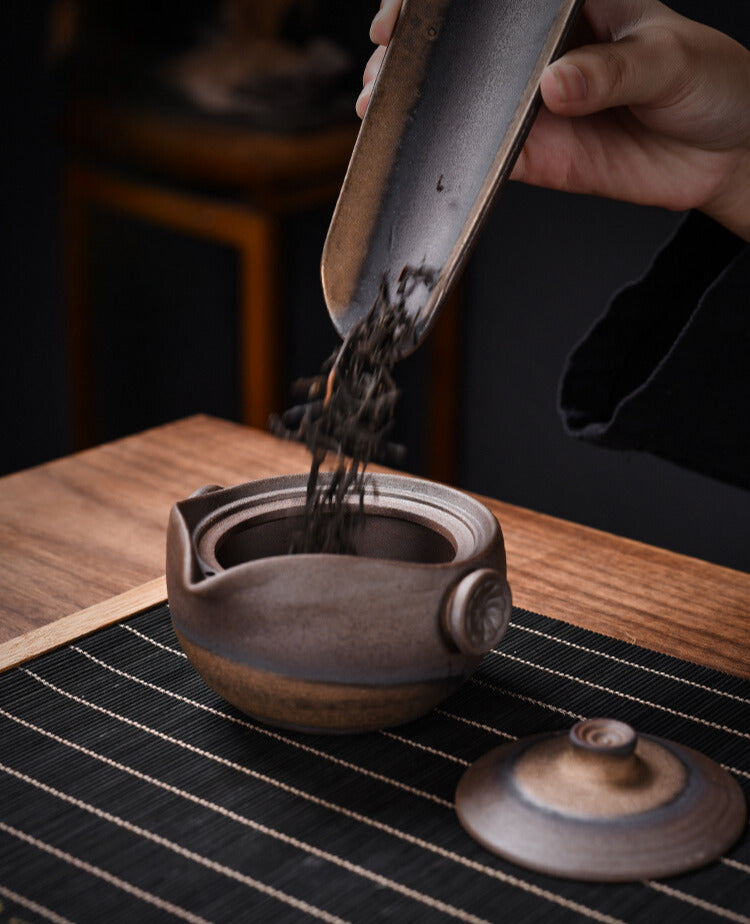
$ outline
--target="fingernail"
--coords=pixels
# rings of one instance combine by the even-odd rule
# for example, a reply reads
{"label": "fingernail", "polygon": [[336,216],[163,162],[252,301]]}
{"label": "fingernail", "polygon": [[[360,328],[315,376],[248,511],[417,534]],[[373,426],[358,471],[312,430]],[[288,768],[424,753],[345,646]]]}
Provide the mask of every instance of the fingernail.
{"label": "fingernail", "polygon": [[585,77],[579,68],[574,65],[565,63],[556,63],[551,66],[551,70],[559,90],[561,102],[578,102],[584,100],[587,95],[587,85]]}
{"label": "fingernail", "polygon": [[373,30],[379,22],[383,20],[384,12],[382,8],[374,17],[371,24],[370,29],[370,38],[374,43],[375,39],[373,37]]}
{"label": "fingernail", "polygon": [[370,82],[363,87],[363,89],[359,95],[355,104],[355,110],[358,116],[362,118],[366,109],[366,97],[369,97],[372,87]]}

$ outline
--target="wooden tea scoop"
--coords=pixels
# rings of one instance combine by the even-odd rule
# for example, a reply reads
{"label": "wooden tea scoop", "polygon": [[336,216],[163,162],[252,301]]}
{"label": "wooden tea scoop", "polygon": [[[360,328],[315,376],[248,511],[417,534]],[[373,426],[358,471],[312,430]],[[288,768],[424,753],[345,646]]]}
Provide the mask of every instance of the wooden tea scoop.
{"label": "wooden tea scoop", "polygon": [[334,325],[342,336],[372,308],[384,278],[389,285],[411,281],[407,308],[415,326],[415,337],[403,346],[404,355],[412,351],[428,333],[522,147],[538,106],[538,85],[545,66],[558,55],[581,0],[405,0],[353,152],[323,250],[321,271],[324,295]]}

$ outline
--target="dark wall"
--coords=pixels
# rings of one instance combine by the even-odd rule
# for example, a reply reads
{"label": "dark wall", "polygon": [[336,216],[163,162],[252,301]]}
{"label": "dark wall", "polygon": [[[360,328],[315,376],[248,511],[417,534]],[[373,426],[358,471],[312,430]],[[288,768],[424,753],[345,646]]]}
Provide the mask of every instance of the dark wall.
{"label": "dark wall", "polygon": [[[555,410],[557,385],[565,356],[598,315],[615,289],[640,274],[679,218],[666,212],[510,185],[492,215],[466,273],[466,365],[460,482],[466,488],[750,571],[750,495],[642,454],[608,452],[565,437]],[[60,86],[43,62],[47,2],[6,0],[0,13],[0,59],[7,74],[3,132],[6,164],[3,174],[4,233],[0,272],[3,319],[4,434],[0,444],[0,472],[9,472],[69,452],[64,334],[61,318],[58,197],[61,156],[54,129],[61,105]],[[97,400],[102,416],[102,440],[198,410],[235,417],[236,403],[233,331],[234,267],[232,253],[101,217],[97,228],[95,291],[99,313],[97,363],[103,377]],[[287,298],[287,355],[289,376],[313,373],[334,342],[319,290],[318,261],[329,213],[323,208],[287,224],[284,243]],[[405,390],[399,425],[410,446],[409,468],[419,471],[425,462],[420,423],[426,397],[418,355],[403,375]],[[681,0],[676,8],[731,32],[747,44],[750,38],[750,11],[744,0],[712,5],[706,0]],[[139,333],[148,326],[152,334],[150,348],[139,346]]]}
{"label": "dark wall", "polygon": [[0,189],[2,208],[2,250],[0,254],[0,301],[2,317],[0,377],[3,399],[3,426],[0,438],[0,474],[31,465],[65,452],[68,446],[63,337],[60,302],[59,223],[59,184],[60,152],[53,133],[61,102],[60,86],[52,80],[44,58],[48,3],[5,0],[0,6],[0,70],[3,90]]}

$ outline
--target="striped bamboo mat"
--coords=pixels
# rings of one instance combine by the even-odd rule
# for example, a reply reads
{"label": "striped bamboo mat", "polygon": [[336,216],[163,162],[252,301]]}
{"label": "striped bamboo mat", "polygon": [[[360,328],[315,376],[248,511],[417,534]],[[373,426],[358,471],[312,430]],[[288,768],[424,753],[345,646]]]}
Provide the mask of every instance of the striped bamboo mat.
{"label": "striped bamboo mat", "polygon": [[176,644],[165,605],[95,634],[0,676],[0,922],[14,915],[24,921],[340,922],[540,921],[653,922],[750,921],[750,840],[746,833],[731,854],[701,871],[668,880],[614,886],[559,880],[529,872],[484,852],[461,828],[451,807],[455,787],[466,766],[500,742],[539,732],[566,729],[582,716],[606,715],[702,751],[729,769],[750,796],[750,683],[519,610],[499,650],[487,656],[475,677],[428,717],[394,730],[359,736],[312,736],[274,730],[247,719],[212,693],[196,675]]}

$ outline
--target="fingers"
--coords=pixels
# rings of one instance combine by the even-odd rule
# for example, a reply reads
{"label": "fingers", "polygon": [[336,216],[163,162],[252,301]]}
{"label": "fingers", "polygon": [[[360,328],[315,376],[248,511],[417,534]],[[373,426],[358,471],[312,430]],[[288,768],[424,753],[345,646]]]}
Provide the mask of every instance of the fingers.
{"label": "fingers", "polygon": [[385,47],[389,42],[401,9],[402,0],[381,0],[380,10],[373,19],[370,31],[370,39],[379,46],[370,58],[365,68],[363,76],[363,88],[355,104],[355,109],[358,116],[362,119],[368,106],[375,80],[383,60],[385,52]]}
{"label": "fingers", "polygon": [[681,41],[679,32],[654,26],[625,36],[617,41],[582,47],[569,52],[545,70],[540,84],[543,100],[551,112],[569,116],[585,115],[620,106],[666,106],[680,95],[692,80],[690,45]]}
{"label": "fingers", "polygon": [[365,68],[363,76],[363,88],[356,102],[355,107],[356,112],[359,117],[363,118],[369,102],[377,75],[383,60],[386,48],[381,46],[377,48],[370,58]]}
{"label": "fingers", "polygon": [[597,42],[614,41],[633,31],[638,25],[663,14],[667,9],[657,0],[586,0],[583,12],[583,17],[591,29]]}
{"label": "fingers", "polygon": [[373,84],[370,83],[365,85],[358,98],[355,104],[355,111],[358,117],[362,120],[368,107],[372,91]]}
{"label": "fingers", "polygon": [[568,116],[586,115],[620,106],[650,106],[667,105],[689,84],[694,56],[690,54],[691,43],[700,40],[690,32],[695,25],[656,0],[587,0],[582,16],[598,44],[587,44],[569,51],[545,70],[541,83],[542,97],[551,112]]}
{"label": "fingers", "polygon": [[390,40],[392,33],[402,5],[402,0],[382,0],[380,10],[376,15],[373,20],[370,31],[370,38],[376,44],[386,46]]}
{"label": "fingers", "polygon": [[380,45],[373,53],[368,61],[363,74],[363,85],[373,82],[377,76],[385,54],[386,48]]}

